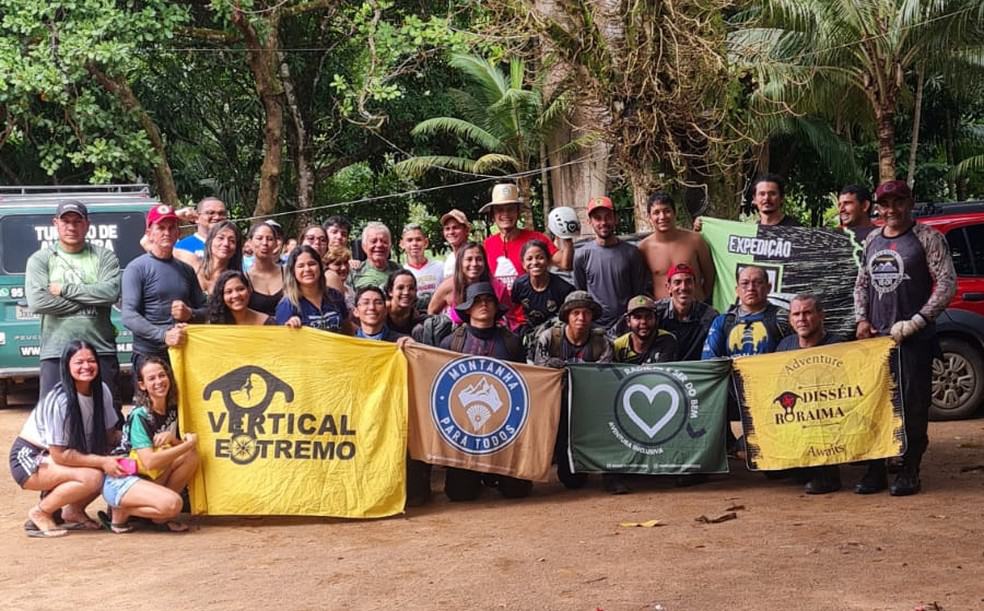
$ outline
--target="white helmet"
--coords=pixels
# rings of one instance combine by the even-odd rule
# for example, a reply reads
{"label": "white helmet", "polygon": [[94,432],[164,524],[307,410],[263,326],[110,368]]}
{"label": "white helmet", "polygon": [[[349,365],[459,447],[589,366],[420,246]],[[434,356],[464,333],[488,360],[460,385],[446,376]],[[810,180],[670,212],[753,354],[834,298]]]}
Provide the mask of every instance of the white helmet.
{"label": "white helmet", "polygon": [[574,209],[570,207],[560,207],[552,209],[548,216],[548,226],[551,232],[559,237],[566,238],[571,238],[579,236],[581,227],[576,213]]}

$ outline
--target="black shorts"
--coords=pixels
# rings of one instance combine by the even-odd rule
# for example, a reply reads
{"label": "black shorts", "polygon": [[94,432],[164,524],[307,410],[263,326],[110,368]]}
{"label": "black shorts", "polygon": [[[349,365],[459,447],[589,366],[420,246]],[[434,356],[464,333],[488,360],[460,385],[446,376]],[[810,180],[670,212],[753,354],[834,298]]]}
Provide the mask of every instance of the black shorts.
{"label": "black shorts", "polygon": [[23,488],[25,483],[32,475],[38,471],[40,465],[48,454],[48,451],[33,444],[19,437],[16,437],[10,451],[10,468],[12,476],[18,485]]}

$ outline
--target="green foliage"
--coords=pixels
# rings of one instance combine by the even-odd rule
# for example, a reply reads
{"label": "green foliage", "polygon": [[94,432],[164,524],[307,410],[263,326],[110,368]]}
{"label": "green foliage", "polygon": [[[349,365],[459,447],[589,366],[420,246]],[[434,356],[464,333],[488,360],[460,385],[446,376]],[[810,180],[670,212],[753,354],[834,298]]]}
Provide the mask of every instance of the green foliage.
{"label": "green foliage", "polygon": [[421,137],[454,136],[458,143],[457,151],[477,153],[472,156],[462,155],[422,155],[403,160],[395,166],[398,171],[410,177],[420,177],[433,168],[446,168],[474,174],[512,173],[523,172],[538,166],[541,146],[564,118],[569,104],[568,95],[562,94],[545,101],[537,83],[539,79],[528,79],[525,62],[516,58],[510,60],[507,73],[490,60],[470,54],[456,54],[451,56],[450,65],[462,73],[467,83],[467,88],[450,90],[448,94],[454,102],[458,117],[436,117],[420,122],[411,134]]}
{"label": "green foliage", "polygon": [[120,3],[109,0],[75,0],[40,2],[24,0],[0,0],[0,106],[18,128],[19,148],[28,145],[36,150],[36,162],[47,176],[78,171],[90,182],[133,180],[153,166],[157,159],[148,139],[133,117],[90,75],[93,68],[124,82],[147,70],[145,48],[171,41],[176,28],[187,19],[186,9],[165,0]]}

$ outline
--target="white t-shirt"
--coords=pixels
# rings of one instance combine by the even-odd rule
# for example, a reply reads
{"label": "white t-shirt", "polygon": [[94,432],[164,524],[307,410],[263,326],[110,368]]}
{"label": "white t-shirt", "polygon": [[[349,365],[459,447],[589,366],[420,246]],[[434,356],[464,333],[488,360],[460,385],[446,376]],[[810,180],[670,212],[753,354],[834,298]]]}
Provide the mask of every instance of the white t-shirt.
{"label": "white t-shirt", "polygon": [[[70,443],[70,432],[68,426],[68,414],[67,397],[59,385],[45,396],[31,413],[21,430],[20,437],[36,445],[46,448],[54,445],[66,447]],[[83,419],[83,428],[87,439],[93,434],[94,406],[92,396],[78,395],[80,411]],[[104,382],[102,388],[104,419],[104,424],[107,430],[116,426],[118,417],[113,406],[112,393]]]}
{"label": "white t-shirt", "polygon": [[451,250],[444,260],[444,266],[443,271],[444,277],[452,277],[455,271],[456,255],[455,251]]}
{"label": "white t-shirt", "polygon": [[417,268],[407,263],[404,267],[413,273],[416,279],[418,295],[429,295],[433,293],[444,278],[444,263],[434,260],[430,260],[421,267]]}

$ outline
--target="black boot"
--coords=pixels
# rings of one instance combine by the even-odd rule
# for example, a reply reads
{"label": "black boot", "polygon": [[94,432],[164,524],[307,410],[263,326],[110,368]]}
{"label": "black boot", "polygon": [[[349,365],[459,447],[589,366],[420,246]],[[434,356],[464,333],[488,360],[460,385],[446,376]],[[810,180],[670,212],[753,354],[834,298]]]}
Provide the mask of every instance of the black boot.
{"label": "black boot", "polygon": [[921,491],[921,481],[919,475],[919,467],[908,467],[904,466],[898,474],[889,491],[891,496],[904,496],[915,495]]}
{"label": "black boot", "polygon": [[624,483],[624,478],[621,474],[609,473],[605,473],[602,477],[605,490],[611,494],[616,495],[628,494],[632,490]]}
{"label": "black boot", "polygon": [[864,495],[876,493],[888,488],[886,464],[883,460],[876,460],[874,461],[869,461],[867,469],[864,475],[855,488],[855,493]]}
{"label": "black boot", "polygon": [[841,489],[841,481],[838,467],[833,466],[831,467],[821,467],[816,469],[804,470],[805,471],[811,471],[813,476],[806,484],[804,489],[807,494],[816,495],[832,493]]}
{"label": "black boot", "polygon": [[557,472],[558,478],[567,489],[579,489],[583,487],[587,480],[587,473],[571,473],[569,462],[565,459],[560,459],[557,464]]}

